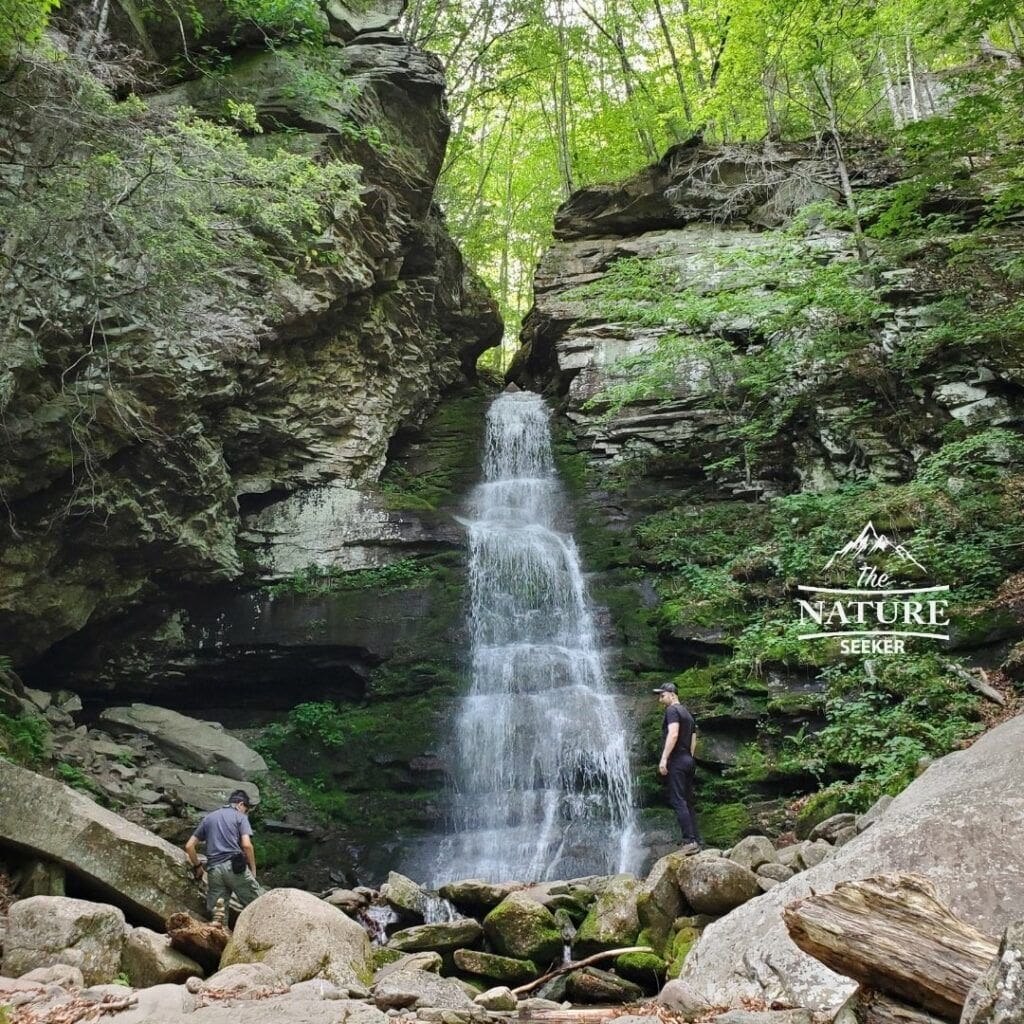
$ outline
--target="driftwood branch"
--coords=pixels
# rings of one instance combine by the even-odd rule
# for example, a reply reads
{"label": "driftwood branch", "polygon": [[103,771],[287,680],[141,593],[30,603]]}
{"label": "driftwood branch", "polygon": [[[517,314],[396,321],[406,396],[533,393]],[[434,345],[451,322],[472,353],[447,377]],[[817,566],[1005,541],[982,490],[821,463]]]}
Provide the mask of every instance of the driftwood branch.
{"label": "driftwood branch", "polygon": [[1000,706],[1005,706],[1005,698],[1003,694],[988,683],[987,674],[981,669],[976,669],[977,674],[951,662],[945,662],[945,667],[951,672],[980,694]]}
{"label": "driftwood branch", "polygon": [[933,886],[925,877],[894,875],[841,883],[831,892],[812,895],[789,904],[782,914],[794,944],[835,971],[856,980],[868,988],[954,1021],[958,1020],[970,986],[997,955],[998,942],[955,916],[936,896]]}
{"label": "driftwood branch", "polygon": [[610,950],[595,954],[581,960],[569,963],[551,971],[530,982],[511,990],[517,996],[533,989],[551,979],[558,976],[603,960],[625,954],[641,952],[646,953],[654,953],[653,949],[648,946],[632,946]]}

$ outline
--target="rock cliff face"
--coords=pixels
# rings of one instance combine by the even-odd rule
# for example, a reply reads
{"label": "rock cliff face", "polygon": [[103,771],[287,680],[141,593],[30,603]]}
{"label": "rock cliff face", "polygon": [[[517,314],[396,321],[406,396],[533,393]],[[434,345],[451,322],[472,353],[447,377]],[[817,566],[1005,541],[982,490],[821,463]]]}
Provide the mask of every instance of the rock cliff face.
{"label": "rock cliff face", "polygon": [[[148,115],[158,118],[186,104],[213,119],[240,105],[250,112],[253,150],[267,154],[280,141],[320,163],[349,164],[353,178],[306,259],[267,274],[243,258],[216,273],[238,278],[236,309],[213,309],[202,282],[182,281],[178,291],[163,296],[177,317],[150,317],[145,268],[122,257],[99,269],[141,279],[143,297],[90,316],[84,269],[74,244],[89,245],[88,226],[72,223],[6,279],[0,396],[4,419],[2,489],[6,511],[0,546],[0,633],[5,654],[25,666],[60,642],[107,636],[109,624],[128,611],[215,584],[287,575],[310,564],[349,570],[391,562],[410,533],[422,538],[431,528],[397,521],[371,496],[393,440],[421,424],[443,395],[473,380],[476,357],[499,337],[500,322],[487,291],[465,266],[431,198],[449,133],[439,61],[389,31],[398,10],[346,16],[332,9],[330,42],[324,47],[237,48],[247,37],[219,26],[213,6],[197,44],[219,43],[227,52],[218,70],[147,95]],[[4,117],[8,139],[28,163],[55,148],[53,126],[31,122],[32,99],[60,102],[59,85],[22,71]],[[178,36],[147,20],[144,32],[115,4],[114,39],[179,68],[189,55]],[[92,140],[84,134],[77,142],[88,153]]]}
{"label": "rock cliff face", "polygon": [[[599,600],[606,605],[624,691],[668,674],[703,727],[699,761],[713,773],[702,783],[706,837],[726,845],[750,826],[785,827],[778,796],[816,786],[799,758],[781,756],[784,736],[822,725],[825,694],[837,651],[793,640],[795,585],[818,580],[827,557],[875,516],[876,525],[917,545],[931,581],[951,584],[953,636],[942,650],[993,669],[1021,631],[1021,607],[1011,595],[1022,558],[1006,546],[1019,521],[1021,453],[1012,440],[1024,417],[1019,335],[991,325],[1019,299],[1019,280],[1008,269],[1022,245],[1018,225],[978,226],[986,182],[969,177],[957,196],[930,197],[919,212],[931,232],[901,226],[901,247],[886,239],[877,199],[907,172],[867,146],[850,151],[853,182],[870,236],[864,239],[870,270],[845,216],[832,157],[809,144],[718,147],[684,143],[631,181],[582,189],[558,210],[554,243],[541,262],[513,379],[560,398],[563,417],[562,467],[579,494],[581,539]],[[644,759],[656,761],[653,712],[639,705]],[[657,778],[644,777],[644,794],[657,803]]]}

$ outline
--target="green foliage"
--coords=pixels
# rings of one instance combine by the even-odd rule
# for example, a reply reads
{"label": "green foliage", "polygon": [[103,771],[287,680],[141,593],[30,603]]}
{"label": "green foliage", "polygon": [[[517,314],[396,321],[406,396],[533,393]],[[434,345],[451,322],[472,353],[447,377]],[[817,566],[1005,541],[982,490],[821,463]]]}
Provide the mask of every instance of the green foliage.
{"label": "green foliage", "polygon": [[56,766],[57,773],[64,782],[71,787],[94,797],[103,797],[102,792],[94,782],[81,769],[66,762],[59,762]]}
{"label": "green foliage", "polygon": [[31,768],[36,767],[45,760],[50,748],[51,729],[45,719],[28,713],[12,716],[0,713],[0,755],[18,764]]}
{"label": "green foliage", "polygon": [[56,0],[6,0],[3,9],[3,14],[0,18],[0,67],[13,50],[37,42],[46,26],[51,11],[60,5]]}
{"label": "green foliage", "polygon": [[706,845],[713,847],[728,848],[735,844],[742,836],[749,833],[753,824],[749,812],[743,803],[736,802],[709,807],[698,806],[698,823],[700,832]]}
{"label": "green foliage", "polygon": [[437,573],[437,567],[423,560],[406,558],[382,566],[358,570],[342,570],[331,567],[323,567],[312,564],[277,583],[270,585],[267,589],[272,596],[292,594],[303,595],[321,595],[337,592],[381,588],[400,589],[421,584]]}

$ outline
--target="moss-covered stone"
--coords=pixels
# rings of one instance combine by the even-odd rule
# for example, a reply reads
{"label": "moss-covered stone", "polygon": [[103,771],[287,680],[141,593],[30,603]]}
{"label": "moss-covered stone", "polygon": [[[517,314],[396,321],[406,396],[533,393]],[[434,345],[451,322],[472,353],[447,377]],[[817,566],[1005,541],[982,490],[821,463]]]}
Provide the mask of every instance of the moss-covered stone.
{"label": "moss-covered stone", "polygon": [[545,907],[518,893],[513,893],[494,909],[484,918],[483,927],[487,937],[493,947],[500,955],[519,960],[528,960],[544,968],[562,954],[563,940],[554,917]]}
{"label": "moss-covered stone", "polygon": [[614,961],[616,973],[642,987],[647,994],[653,994],[657,992],[665,975],[667,964],[661,957],[651,953],[638,952],[619,955]]}
{"label": "moss-covered stone", "polygon": [[640,930],[640,922],[637,910],[637,899],[641,884],[631,876],[619,876],[609,882],[594,902],[578,930],[573,943],[574,954],[584,957],[606,950],[633,945]]}
{"label": "moss-covered stone", "polygon": [[696,942],[700,935],[700,929],[692,926],[688,926],[678,930],[672,938],[667,954],[669,961],[667,972],[668,978],[676,978],[680,975],[690,950]]}
{"label": "moss-covered stone", "polygon": [[698,819],[700,831],[706,845],[714,847],[729,848],[752,827],[752,820],[749,811],[741,801],[709,807],[701,807],[698,814]]}
{"label": "moss-covered stone", "polygon": [[574,1001],[589,1003],[608,1003],[617,1004],[633,1002],[644,996],[644,990],[638,985],[613,973],[593,967],[587,967],[569,973],[567,987],[569,997]]}
{"label": "moss-covered stone", "polygon": [[467,918],[449,922],[441,922],[415,926],[395,932],[388,940],[389,948],[402,952],[413,952],[430,951],[448,954],[458,949],[475,945],[483,936],[483,930],[478,922],[472,919]]}
{"label": "moss-covered stone", "polygon": [[514,986],[536,978],[540,972],[531,960],[518,959],[480,951],[464,949],[457,949],[452,956],[456,967],[465,973],[486,978],[498,984]]}

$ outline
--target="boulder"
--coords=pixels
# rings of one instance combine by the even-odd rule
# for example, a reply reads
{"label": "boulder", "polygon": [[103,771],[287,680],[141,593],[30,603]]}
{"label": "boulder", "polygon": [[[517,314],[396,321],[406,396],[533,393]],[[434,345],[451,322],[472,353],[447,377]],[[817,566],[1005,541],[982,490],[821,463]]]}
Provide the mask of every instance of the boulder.
{"label": "boulder", "polygon": [[440,887],[439,895],[461,908],[490,910],[522,885],[514,882],[504,883],[491,883],[476,879],[467,879],[448,883]]}
{"label": "boulder", "polygon": [[698,912],[709,914],[725,914],[760,894],[761,890],[756,877],[752,871],[731,860],[720,857],[702,855],[684,859],[679,866],[677,878],[681,890],[688,903]]}
{"label": "boulder", "polygon": [[801,858],[806,868],[810,868],[815,867],[831,855],[833,851],[833,847],[826,841],[820,839],[808,842],[801,850]]}
{"label": "boulder", "polygon": [[486,916],[483,923],[485,934],[497,953],[516,959],[533,961],[542,970],[562,953],[563,941],[553,914],[546,908],[520,893],[514,892]]}
{"label": "boulder", "polygon": [[84,976],[80,968],[70,966],[66,964],[58,964],[53,966],[36,968],[21,976],[21,980],[27,982],[34,982],[44,985],[57,985],[68,990],[84,988],[85,984]]}
{"label": "boulder", "polygon": [[2,974],[16,978],[37,968],[66,965],[80,969],[86,986],[113,982],[119,973],[125,930],[125,917],[117,907],[59,896],[36,896],[13,904],[8,913],[8,928],[4,943]]}
{"label": "boulder", "polygon": [[[221,775],[200,773],[165,765],[154,765],[147,769],[145,774],[152,786],[163,793],[175,795],[185,803],[202,811],[210,811],[225,805],[231,792],[239,787],[238,780]],[[247,782],[244,787],[254,806],[259,804],[260,798],[258,787],[253,783]]]}
{"label": "boulder", "polygon": [[496,1011],[514,1011],[517,1007],[518,1002],[517,998],[509,988],[504,986],[499,986],[487,990],[474,998],[473,1002],[487,1010]]}
{"label": "boulder", "polygon": [[753,871],[763,864],[777,862],[776,852],[771,840],[764,836],[758,835],[752,835],[743,838],[735,845],[729,854],[729,859]]}
{"label": "boulder", "polygon": [[222,969],[234,964],[260,962],[280,973],[289,984],[316,978],[323,978],[341,987],[363,992],[371,980],[369,939],[365,931],[342,912],[311,894],[297,889],[283,888],[269,891],[242,910],[221,960]]}
{"label": "boulder", "polygon": [[1019,770],[1024,756],[1024,716],[1017,716],[981,736],[970,748],[944,756],[907,787],[875,823],[814,868],[797,875],[706,928],[686,960],[682,976],[698,993],[714,1002],[738,1003],[743,999],[782,1000],[831,1013],[851,995],[853,984],[802,952],[790,941],[780,912],[785,905],[812,892],[830,892],[838,882],[885,874],[911,873],[927,877],[953,912],[987,934],[1002,934],[1024,906],[1024,774]]}
{"label": "boulder", "polygon": [[640,923],[637,907],[640,884],[636,878],[630,875],[621,875],[609,880],[589,910],[576,935],[573,946],[574,952],[579,958],[606,950],[633,945],[640,930]]}
{"label": "boulder", "polygon": [[961,1024],[1024,1024],[1024,919],[1010,925],[1004,933],[997,956],[990,966],[972,986],[968,994],[961,1018]]}
{"label": "boulder", "polygon": [[821,839],[832,844],[841,830],[855,825],[857,818],[857,814],[844,812],[833,815],[814,826],[807,838],[812,842]]}
{"label": "boulder", "polygon": [[401,971],[390,975],[373,986],[373,999],[377,1007],[384,1009],[396,1009],[432,1007],[454,1010],[472,1010],[477,1008],[456,978],[446,978],[424,971]]}
{"label": "boulder", "polygon": [[146,988],[162,984],[182,984],[190,977],[202,977],[204,971],[195,961],[172,947],[170,937],[143,927],[137,927],[129,930],[126,936],[122,954],[122,970],[135,988]]}
{"label": "boulder", "polygon": [[422,887],[411,879],[395,871],[391,871],[388,876],[387,881],[381,886],[380,895],[389,905],[399,912],[400,917],[407,919],[423,919],[426,900],[426,894]]}
{"label": "boulder", "polygon": [[432,951],[425,951],[407,954],[397,954],[397,959],[382,965],[374,972],[373,979],[374,984],[397,972],[413,970],[425,971],[437,974],[442,970],[443,960],[440,954]]}
{"label": "boulder", "polygon": [[625,1003],[634,1002],[643,998],[644,992],[641,987],[615,974],[593,967],[586,967],[568,973],[568,994],[573,1001],[588,1003]]}
{"label": "boulder", "polygon": [[879,819],[887,810],[893,802],[893,797],[889,795],[883,795],[877,799],[868,810],[856,818],[855,827],[858,833],[863,831]]}
{"label": "boulder", "polygon": [[397,23],[405,8],[405,0],[377,0],[369,5],[363,0],[344,2],[344,0],[326,0],[324,7],[331,33],[347,41],[354,39],[357,35],[373,32],[379,32],[392,27]]}
{"label": "boulder", "polygon": [[778,881],[785,881],[792,877],[794,873],[792,869],[783,864],[776,862],[759,865],[755,873],[759,877],[764,877]]}
{"label": "boulder", "polygon": [[477,921],[471,918],[464,918],[454,921],[419,925],[395,932],[388,941],[388,948],[404,952],[435,951],[443,954],[452,952],[457,949],[475,944],[483,937],[483,929]]}
{"label": "boulder", "polygon": [[714,1019],[714,1024],[812,1024],[812,1015],[809,1010],[802,1008],[759,1011],[741,1010],[731,1010],[718,1015]]}
{"label": "boulder", "polygon": [[485,952],[458,948],[454,953],[453,959],[456,967],[465,973],[514,986],[536,978],[540,973],[532,961],[513,958]]}
{"label": "boulder", "polygon": [[778,862],[789,868],[794,872],[798,872],[804,870],[806,866],[803,861],[802,854],[804,849],[810,844],[806,841],[802,841],[777,849],[777,856]]}
{"label": "boulder", "polygon": [[268,769],[263,758],[241,741],[209,723],[192,718],[171,710],[143,703],[135,703],[128,707],[107,708],[100,715],[100,720],[110,732],[144,735],[152,740],[155,746],[177,764],[203,772],[218,773],[236,780],[245,780]]}
{"label": "boulder", "polygon": [[671,933],[673,921],[682,913],[683,902],[676,878],[678,867],[683,858],[678,852],[660,858],[653,866],[636,894],[636,907],[638,920],[648,942],[660,955]]}
{"label": "boulder", "polygon": [[667,965],[663,958],[652,953],[635,952],[618,955],[614,962],[615,971],[618,975],[639,985],[648,994],[653,994],[658,991],[665,976]]}
{"label": "boulder", "polygon": [[668,981],[656,998],[655,1002],[664,1007],[673,1014],[677,1014],[687,1020],[691,1020],[706,1013],[710,1009],[712,1004],[690,984],[678,979]]}
{"label": "boulder", "polygon": [[263,999],[271,995],[282,993],[288,989],[288,981],[281,973],[268,964],[257,962],[231,964],[212,975],[205,981],[193,987],[197,993],[217,993],[219,998],[229,997],[235,999]]}
{"label": "boulder", "polygon": [[187,860],[183,851],[99,805],[81,792],[0,759],[0,817],[4,839],[45,859],[62,864],[127,911],[133,919],[160,928],[167,917],[181,910],[205,915],[204,903],[187,869]]}

